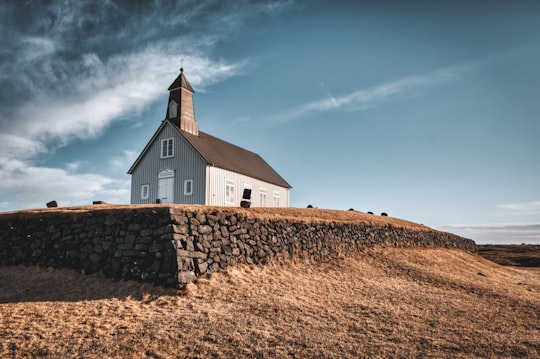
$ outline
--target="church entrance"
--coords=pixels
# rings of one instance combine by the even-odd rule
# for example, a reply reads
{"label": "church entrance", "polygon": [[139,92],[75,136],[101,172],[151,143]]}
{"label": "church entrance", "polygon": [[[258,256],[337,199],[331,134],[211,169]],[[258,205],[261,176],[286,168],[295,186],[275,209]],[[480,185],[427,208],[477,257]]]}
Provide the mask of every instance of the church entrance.
{"label": "church entrance", "polygon": [[174,170],[166,169],[158,173],[158,196],[162,201],[162,203],[174,203]]}

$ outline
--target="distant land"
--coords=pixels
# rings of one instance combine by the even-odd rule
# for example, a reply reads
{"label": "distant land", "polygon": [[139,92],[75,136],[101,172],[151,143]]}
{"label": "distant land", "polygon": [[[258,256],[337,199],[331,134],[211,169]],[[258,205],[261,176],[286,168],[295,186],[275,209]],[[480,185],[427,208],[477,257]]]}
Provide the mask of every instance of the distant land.
{"label": "distant land", "polygon": [[524,267],[535,267],[540,268],[540,245],[530,245],[525,244],[521,245],[477,245],[478,254],[485,258],[501,265]]}
{"label": "distant land", "polygon": [[531,244],[540,245],[540,224],[502,224],[500,225],[482,225],[444,226],[436,227],[436,229],[453,233],[463,237],[472,239],[478,244],[499,244],[503,245],[518,244]]}

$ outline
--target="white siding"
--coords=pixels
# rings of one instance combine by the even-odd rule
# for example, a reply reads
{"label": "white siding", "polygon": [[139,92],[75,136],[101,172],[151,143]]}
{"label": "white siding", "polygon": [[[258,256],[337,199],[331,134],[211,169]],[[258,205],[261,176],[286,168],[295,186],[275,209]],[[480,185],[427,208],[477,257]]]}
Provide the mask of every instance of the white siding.
{"label": "white siding", "polygon": [[[272,184],[230,171],[215,167],[207,166],[206,172],[207,186],[207,191],[206,202],[208,205],[223,206],[240,206],[240,203],[244,188],[252,188],[251,199],[251,207],[261,207],[259,193],[261,188],[265,189],[267,194],[266,206],[269,207],[273,206],[272,194],[275,192],[279,193],[279,201],[280,207],[289,207],[289,189]],[[225,198],[225,188],[227,180],[234,182],[235,186],[235,199],[233,204],[226,203]]]}
{"label": "white siding", "polygon": [[[131,203],[137,204],[154,203],[158,197],[158,173],[165,169],[169,169],[174,170],[174,203],[199,204],[204,204],[205,199],[206,179],[206,163],[202,158],[176,129],[169,125],[165,125],[150,146],[148,150],[135,169],[132,174],[132,178]],[[174,156],[169,158],[161,158],[161,141],[168,138],[174,138]],[[193,179],[193,195],[184,196],[184,180]],[[141,199],[141,186],[144,184],[149,184],[149,194],[148,199]]]}

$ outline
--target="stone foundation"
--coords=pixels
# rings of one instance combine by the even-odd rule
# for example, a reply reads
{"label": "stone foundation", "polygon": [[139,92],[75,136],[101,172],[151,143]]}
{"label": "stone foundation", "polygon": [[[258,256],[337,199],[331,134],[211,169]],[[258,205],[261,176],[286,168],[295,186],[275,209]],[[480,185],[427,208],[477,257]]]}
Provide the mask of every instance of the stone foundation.
{"label": "stone foundation", "polygon": [[356,253],[367,247],[379,244],[396,247],[435,247],[458,248],[476,252],[475,242],[452,234],[428,229],[417,230],[389,225],[383,226],[331,222],[315,223],[287,220],[264,220],[256,217],[252,218],[231,209],[224,211],[212,209],[204,210],[184,210],[178,206],[157,206],[153,207],[136,207],[82,211],[41,211],[36,213],[22,212],[0,214],[0,265],[13,265],[22,264],[58,268],[74,268],[90,273],[98,272],[108,277],[131,279],[170,286],[183,285],[209,273],[237,264],[264,264],[270,259],[279,261],[288,258],[300,258],[305,260],[316,261],[339,254]]}

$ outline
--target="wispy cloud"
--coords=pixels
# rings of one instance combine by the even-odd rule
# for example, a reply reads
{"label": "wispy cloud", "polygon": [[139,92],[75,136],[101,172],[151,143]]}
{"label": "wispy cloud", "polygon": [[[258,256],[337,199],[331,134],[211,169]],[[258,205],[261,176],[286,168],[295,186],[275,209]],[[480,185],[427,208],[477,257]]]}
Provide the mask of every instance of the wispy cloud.
{"label": "wispy cloud", "polygon": [[276,123],[289,121],[321,112],[336,111],[354,111],[365,110],[402,96],[410,96],[415,95],[420,91],[430,87],[442,85],[460,78],[466,71],[470,70],[471,65],[465,65],[446,68],[426,74],[406,77],[390,82],[365,89],[360,89],[354,92],[340,96],[335,96],[330,93],[324,84],[321,84],[328,96],[324,98],[298,106],[274,118]]}
{"label": "wispy cloud", "polygon": [[540,213],[540,201],[536,200],[534,201],[524,202],[514,203],[500,204],[496,206],[499,207],[499,208],[512,211],[521,212],[531,212]]}
{"label": "wispy cloud", "polygon": [[338,102],[331,92],[328,89],[324,83],[325,82],[321,82],[321,86],[328,96],[328,98],[333,106],[335,107],[333,108],[339,108],[340,106]]}
{"label": "wispy cloud", "polygon": [[125,166],[131,164],[135,161],[139,154],[138,152],[129,150],[124,150],[121,154],[117,156],[113,156],[113,157],[109,159],[109,167],[114,170],[124,172],[127,170]]}
{"label": "wispy cloud", "polygon": [[[133,117],[163,94],[169,83],[177,75],[179,58],[155,48],[148,48],[140,52],[113,57],[103,63],[96,54],[86,56],[84,68],[80,75],[74,78],[71,85],[72,93],[61,98],[44,93],[29,103],[20,106],[14,114],[14,121],[10,128],[15,134],[24,133],[26,137],[42,141],[61,143],[76,138],[91,138],[97,135],[112,122],[120,120],[129,116]],[[190,63],[190,80],[195,85],[208,85],[234,75],[242,69],[242,63],[231,64],[213,61],[202,56],[185,56],[185,61]]]}

